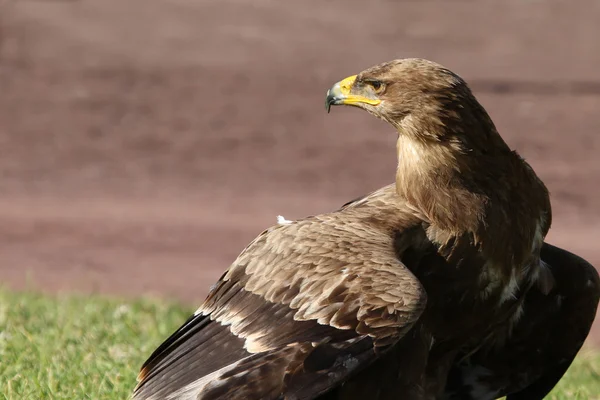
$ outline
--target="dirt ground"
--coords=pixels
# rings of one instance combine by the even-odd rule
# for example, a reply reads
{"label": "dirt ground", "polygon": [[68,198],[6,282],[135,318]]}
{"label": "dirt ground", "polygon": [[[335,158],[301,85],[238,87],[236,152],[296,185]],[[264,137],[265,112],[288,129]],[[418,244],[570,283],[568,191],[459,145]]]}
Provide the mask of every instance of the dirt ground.
{"label": "dirt ground", "polygon": [[[198,303],[210,285],[254,236],[273,223],[278,214],[293,218],[328,211],[357,196],[391,182],[394,175],[394,135],[386,125],[357,110],[336,109],[328,116],[323,107],[325,91],[333,82],[376,63],[398,57],[419,56],[441,62],[467,79],[509,143],[526,157],[551,189],[555,221],[548,240],[575,252],[600,266],[600,159],[600,4],[592,0],[580,0],[577,7],[566,1],[404,1],[306,0],[299,2],[267,0],[210,0],[195,2],[180,0],[91,0],[53,1],[3,0],[0,9],[0,283],[13,288],[33,287],[48,291],[97,292],[129,296],[158,295]],[[594,339],[600,345],[600,326]]]}

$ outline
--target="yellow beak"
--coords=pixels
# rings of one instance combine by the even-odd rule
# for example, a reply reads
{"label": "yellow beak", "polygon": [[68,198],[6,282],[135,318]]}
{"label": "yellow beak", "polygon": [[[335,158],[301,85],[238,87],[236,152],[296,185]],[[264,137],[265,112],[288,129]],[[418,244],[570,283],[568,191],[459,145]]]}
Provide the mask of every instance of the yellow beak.
{"label": "yellow beak", "polygon": [[335,84],[327,91],[326,100],[326,104],[325,104],[327,112],[329,112],[331,105],[357,105],[362,104],[377,105],[381,103],[381,100],[369,98],[354,92],[357,92],[353,88],[357,74],[344,79],[341,81]]}

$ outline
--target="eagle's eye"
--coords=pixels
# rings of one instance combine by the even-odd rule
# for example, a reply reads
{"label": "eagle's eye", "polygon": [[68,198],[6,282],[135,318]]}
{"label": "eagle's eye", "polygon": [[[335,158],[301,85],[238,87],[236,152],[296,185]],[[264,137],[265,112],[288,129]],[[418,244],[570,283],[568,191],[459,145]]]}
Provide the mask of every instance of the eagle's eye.
{"label": "eagle's eye", "polygon": [[376,80],[370,80],[366,82],[372,87],[375,93],[379,94],[383,92],[385,88],[385,84],[383,82]]}

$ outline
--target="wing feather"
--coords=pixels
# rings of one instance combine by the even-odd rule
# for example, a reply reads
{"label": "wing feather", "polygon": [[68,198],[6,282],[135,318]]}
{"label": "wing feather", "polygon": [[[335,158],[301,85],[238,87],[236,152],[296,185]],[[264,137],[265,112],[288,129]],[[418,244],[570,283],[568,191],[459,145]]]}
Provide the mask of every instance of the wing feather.
{"label": "wing feather", "polygon": [[454,364],[445,388],[445,397],[449,399],[470,399],[507,397],[508,400],[543,399],[559,381],[572,363],[588,335],[595,317],[600,297],[600,280],[597,270],[583,258],[544,241],[540,255],[552,275],[553,287],[549,293],[544,286],[532,288],[525,297],[521,319],[516,324],[505,343],[485,346],[465,359],[458,357],[460,361]]}
{"label": "wing feather", "polygon": [[354,203],[335,213],[313,217],[268,229],[251,242],[214,287],[194,316],[160,346],[143,366],[133,399],[211,399],[215,398],[276,399],[311,398],[330,389],[355,372],[369,364],[407,332],[417,320],[425,307],[426,295],[420,283],[398,259],[394,251],[394,240],[397,234],[388,227],[414,224],[415,220],[396,213],[402,221],[387,221],[385,214],[379,219],[370,217],[374,210],[365,210],[360,203]]}

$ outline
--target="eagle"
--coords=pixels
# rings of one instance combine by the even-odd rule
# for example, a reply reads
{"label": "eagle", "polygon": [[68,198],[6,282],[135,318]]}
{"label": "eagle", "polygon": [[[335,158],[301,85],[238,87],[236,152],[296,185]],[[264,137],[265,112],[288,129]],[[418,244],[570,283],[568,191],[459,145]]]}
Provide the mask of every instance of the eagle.
{"label": "eagle", "polygon": [[152,353],[141,369],[133,396],[134,400],[249,399],[492,399],[509,394],[511,399],[540,399],[560,378],[588,335],[598,302],[600,283],[595,269],[579,257],[543,242],[551,223],[551,208],[548,190],[523,158],[508,147],[464,80],[449,69],[429,60],[410,58],[379,64],[334,84],[326,94],[326,108],[341,105],[356,106],[389,123],[396,130],[398,163],[394,183],[346,204],[335,211],[292,221],[283,219],[257,236],[223,274],[196,312]]}

